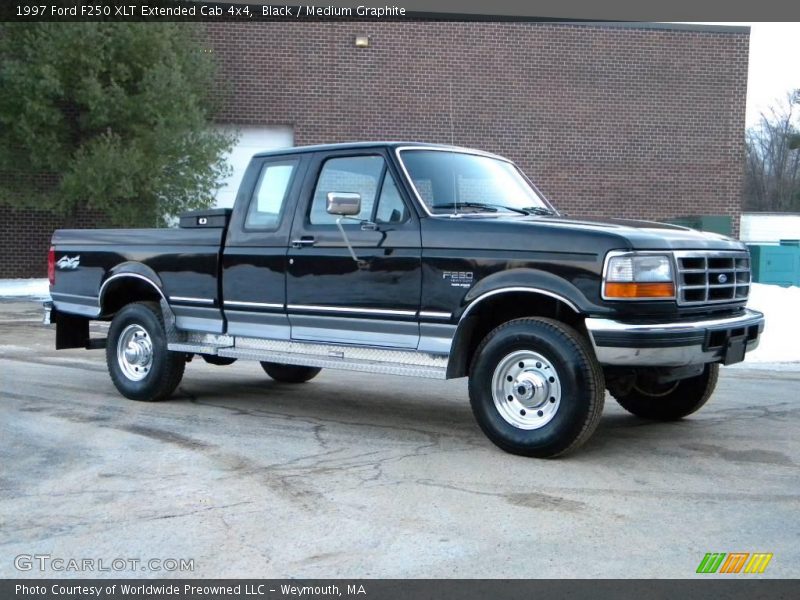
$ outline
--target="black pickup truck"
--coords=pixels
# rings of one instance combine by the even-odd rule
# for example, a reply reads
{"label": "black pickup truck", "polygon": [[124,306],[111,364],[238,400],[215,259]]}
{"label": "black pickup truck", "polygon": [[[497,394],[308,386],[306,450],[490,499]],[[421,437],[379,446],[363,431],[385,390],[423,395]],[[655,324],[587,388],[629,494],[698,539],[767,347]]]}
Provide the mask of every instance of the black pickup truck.
{"label": "black pickup truck", "polygon": [[[281,382],[304,383],[326,368],[443,379],[469,377],[470,404],[481,429],[504,451],[549,458],[577,448],[593,433],[601,416],[606,389],[629,412],[648,419],[674,420],[698,411],[715,389],[719,365],[739,362],[758,342],[764,315],[745,308],[750,287],[750,259],[745,245],[726,237],[653,222],[585,220],[563,218],[512,162],[487,152],[430,144],[391,142],[302,147],[255,155],[246,171],[234,207],[185,214],[175,229],[56,230],[48,259],[52,302],[45,305],[45,323],[56,323],[56,348],[105,348],[108,370],[117,389],[129,399],[153,401],[168,397],[180,382],[187,361],[197,355],[218,366],[243,358],[259,361],[268,375]],[[110,320],[107,339],[89,339],[89,320]]]}

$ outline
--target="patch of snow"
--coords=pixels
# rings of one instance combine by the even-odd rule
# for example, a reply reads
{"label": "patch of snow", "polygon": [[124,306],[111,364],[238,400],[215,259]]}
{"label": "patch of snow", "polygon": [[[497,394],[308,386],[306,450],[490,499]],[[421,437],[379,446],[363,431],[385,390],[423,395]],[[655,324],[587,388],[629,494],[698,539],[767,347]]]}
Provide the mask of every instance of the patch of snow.
{"label": "patch of snow", "polygon": [[800,372],[800,362],[752,362],[750,358],[752,353],[748,353],[744,362],[723,367],[727,369],[748,370],[752,371],[789,372]]}
{"label": "patch of snow", "polygon": [[742,368],[759,368],[761,364],[768,363],[777,370],[791,370],[800,369],[800,364],[781,364],[785,363],[800,363],[800,287],[782,287],[773,285],[753,283],[751,288],[751,292],[747,307],[765,313],[765,328],[758,347],[754,351],[747,353],[745,362],[735,365]]}
{"label": "patch of snow", "polygon": [[0,298],[27,299],[46,300],[50,299],[49,288],[49,284],[47,279],[0,279]]}

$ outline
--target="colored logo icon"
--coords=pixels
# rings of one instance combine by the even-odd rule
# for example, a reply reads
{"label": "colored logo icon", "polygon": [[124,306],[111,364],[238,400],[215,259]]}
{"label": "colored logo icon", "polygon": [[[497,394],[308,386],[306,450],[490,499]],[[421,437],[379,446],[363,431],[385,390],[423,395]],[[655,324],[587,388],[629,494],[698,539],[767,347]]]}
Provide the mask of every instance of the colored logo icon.
{"label": "colored logo icon", "polygon": [[696,573],[707,574],[736,574],[740,573],[753,574],[758,574],[763,573],[766,569],[773,556],[773,553],[706,553],[697,568]]}

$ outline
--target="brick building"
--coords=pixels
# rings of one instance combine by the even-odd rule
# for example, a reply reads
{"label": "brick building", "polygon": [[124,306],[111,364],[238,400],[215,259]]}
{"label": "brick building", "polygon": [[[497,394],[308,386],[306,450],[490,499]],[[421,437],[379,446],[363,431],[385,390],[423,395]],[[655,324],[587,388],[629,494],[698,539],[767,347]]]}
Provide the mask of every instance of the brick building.
{"label": "brick building", "polygon": [[[749,35],[747,28],[663,25],[573,24],[524,22],[402,22],[208,23],[207,43],[221,66],[218,76],[229,93],[217,121],[245,132],[232,160],[237,168],[228,189],[221,192],[220,205],[229,204],[243,163],[256,148],[358,140],[397,139],[452,143],[496,152],[515,160],[557,207],[571,216],[590,215],[662,219],[691,214],[730,215],[738,234]],[[0,224],[3,260],[0,277],[42,276],[48,239],[59,220],[40,213],[11,210]],[[82,215],[77,225],[92,226],[98,216]],[[355,36],[369,36],[369,47],[355,47]]]}

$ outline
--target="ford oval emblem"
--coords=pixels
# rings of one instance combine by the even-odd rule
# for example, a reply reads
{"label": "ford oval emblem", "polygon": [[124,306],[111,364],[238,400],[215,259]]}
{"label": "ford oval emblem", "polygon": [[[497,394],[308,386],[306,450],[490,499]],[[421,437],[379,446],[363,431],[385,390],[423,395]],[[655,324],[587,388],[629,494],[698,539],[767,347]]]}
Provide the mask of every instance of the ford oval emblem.
{"label": "ford oval emblem", "polygon": [[722,284],[726,283],[728,279],[727,275],[723,273],[724,274],[719,274],[717,278],[719,283]]}

